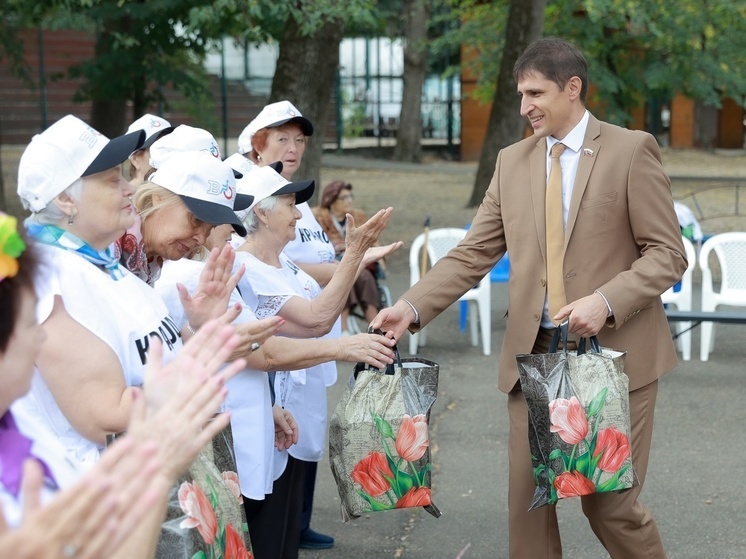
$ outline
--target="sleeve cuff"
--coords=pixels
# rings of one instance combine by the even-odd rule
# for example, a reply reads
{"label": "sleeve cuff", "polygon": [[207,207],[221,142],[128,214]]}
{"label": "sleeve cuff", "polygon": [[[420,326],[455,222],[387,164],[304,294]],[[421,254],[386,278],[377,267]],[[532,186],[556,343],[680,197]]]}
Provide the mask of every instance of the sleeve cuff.
{"label": "sleeve cuff", "polygon": [[608,313],[607,317],[611,317],[615,315],[606,297],[599,291],[597,290],[593,293],[596,293],[600,295],[603,299],[607,307],[608,311]]}
{"label": "sleeve cuff", "polygon": [[411,302],[406,299],[402,298],[399,299],[403,301],[411,308],[414,313],[416,319],[412,322],[415,324],[419,324],[420,320],[418,311],[417,310]]}

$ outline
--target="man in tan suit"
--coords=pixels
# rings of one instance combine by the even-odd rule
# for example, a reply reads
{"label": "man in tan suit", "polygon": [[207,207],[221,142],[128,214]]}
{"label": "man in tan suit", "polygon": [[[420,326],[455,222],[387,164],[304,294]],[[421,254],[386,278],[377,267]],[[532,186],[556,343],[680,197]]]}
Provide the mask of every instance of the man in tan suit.
{"label": "man in tan suit", "polygon": [[[651,135],[600,122],[584,108],[588,85],[586,61],[578,49],[564,40],[549,37],[531,44],[513,68],[523,114],[533,128],[534,135],[500,151],[494,175],[466,238],[391,308],[382,310],[372,324],[399,340],[406,329],[421,329],[481,279],[507,250],[510,254],[509,309],[499,368],[499,389],[508,393],[509,437],[509,529],[511,558],[540,559],[562,557],[555,506],[546,506],[527,513],[535,489],[528,440],[527,407],[519,386],[515,354],[546,352],[555,325],[567,319],[576,338],[597,335],[603,346],[628,352],[625,370],[629,376],[633,463],[641,484],[628,492],[596,494],[582,497],[583,510],[595,534],[614,559],[663,558],[666,554],[650,511],[637,500],[647,469],[659,377],[676,366],[676,356],[660,295],[680,278],[687,265],[667,175],[661,165],[659,148]],[[555,275],[547,261],[547,227],[551,229],[545,209],[552,161],[550,149],[561,142],[556,176],[559,235],[549,234],[549,242],[561,237]],[[559,288],[560,296],[546,296]]]}

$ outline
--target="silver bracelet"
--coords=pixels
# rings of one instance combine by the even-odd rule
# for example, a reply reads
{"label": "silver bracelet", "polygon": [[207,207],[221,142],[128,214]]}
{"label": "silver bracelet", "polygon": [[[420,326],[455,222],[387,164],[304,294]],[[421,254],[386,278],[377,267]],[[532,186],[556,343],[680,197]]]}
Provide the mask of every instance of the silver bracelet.
{"label": "silver bracelet", "polygon": [[186,328],[189,333],[193,336],[196,335],[196,332],[189,322],[186,323]]}

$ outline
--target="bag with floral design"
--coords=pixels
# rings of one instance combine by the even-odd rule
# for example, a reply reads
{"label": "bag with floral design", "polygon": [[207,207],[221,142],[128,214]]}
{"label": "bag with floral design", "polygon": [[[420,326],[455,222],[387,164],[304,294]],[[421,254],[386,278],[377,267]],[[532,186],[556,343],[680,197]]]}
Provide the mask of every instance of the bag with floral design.
{"label": "bag with floral design", "polygon": [[162,527],[156,555],[157,559],[253,559],[252,551],[233,454],[232,432],[229,426],[220,433],[202,450],[189,470],[172,490],[169,499],[167,518]]}
{"label": "bag with floral design", "polygon": [[[554,503],[561,499],[595,493],[626,490],[638,484],[633,468],[631,455],[628,377],[623,370],[626,353],[600,347],[596,337],[579,340],[576,352],[567,352],[567,322],[556,329],[548,354],[524,354],[516,356],[521,387],[528,406],[529,418],[529,439],[536,490],[529,510]],[[563,349],[557,352],[561,336]]]}
{"label": "bag with floral design", "polygon": [[395,347],[396,363],[381,371],[359,363],[355,368],[344,395],[336,408],[330,423],[329,442],[331,468],[339,491],[343,521],[358,517],[365,513],[403,508],[422,507],[437,518],[441,513],[431,500],[431,468],[428,426],[431,407],[436,400],[439,366],[435,363],[421,359],[401,359]]}

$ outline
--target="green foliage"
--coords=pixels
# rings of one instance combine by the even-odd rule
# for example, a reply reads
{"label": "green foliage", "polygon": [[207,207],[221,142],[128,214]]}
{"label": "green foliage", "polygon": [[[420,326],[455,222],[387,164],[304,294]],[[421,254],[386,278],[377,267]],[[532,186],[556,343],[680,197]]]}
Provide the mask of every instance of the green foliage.
{"label": "green foliage", "polygon": [[[606,119],[623,124],[629,120],[630,111],[649,98],[666,99],[678,91],[711,106],[718,106],[725,95],[741,101],[746,95],[746,4],[739,0],[680,0],[674,3],[655,0],[550,0],[546,9],[545,35],[558,35],[574,42],[584,51],[589,61],[589,72],[595,91],[589,101],[595,102]],[[433,43],[436,48],[451,48],[456,44],[472,49],[478,54],[466,67],[478,76],[477,98],[488,100],[492,98],[501,55],[508,1],[501,0],[485,3],[475,0],[453,1],[452,8],[443,18],[453,18],[461,24]]]}
{"label": "green foliage", "polygon": [[509,4],[509,0],[497,0],[486,3],[480,0],[441,0],[442,7],[434,18],[433,26],[440,26],[444,30],[442,34],[431,41],[431,57],[448,56],[449,52],[464,47],[464,52],[472,51],[475,56],[461,57],[460,66],[452,65],[445,69],[445,75],[461,70],[477,77],[477,88],[473,95],[476,99],[486,102],[491,101],[495,91],[495,80],[498,73],[503,49]]}

